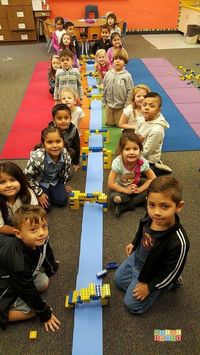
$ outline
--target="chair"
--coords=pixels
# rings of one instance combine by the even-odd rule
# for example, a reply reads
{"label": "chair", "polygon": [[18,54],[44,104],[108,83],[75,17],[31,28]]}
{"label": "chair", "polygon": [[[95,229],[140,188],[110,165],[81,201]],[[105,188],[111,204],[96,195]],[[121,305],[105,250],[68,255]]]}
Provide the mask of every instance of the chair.
{"label": "chair", "polygon": [[127,22],[124,22],[122,28],[121,34],[121,38],[123,46],[127,49],[127,44],[126,46],[125,38],[127,30]]}
{"label": "chair", "polygon": [[99,18],[98,7],[97,5],[86,5],[85,8],[85,19],[92,18],[89,16],[93,15],[93,18]]}

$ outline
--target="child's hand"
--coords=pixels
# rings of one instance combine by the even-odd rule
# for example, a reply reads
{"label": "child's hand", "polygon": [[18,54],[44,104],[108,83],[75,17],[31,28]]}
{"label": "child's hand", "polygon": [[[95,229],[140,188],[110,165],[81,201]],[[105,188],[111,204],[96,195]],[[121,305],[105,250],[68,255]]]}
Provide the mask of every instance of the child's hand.
{"label": "child's hand", "polygon": [[138,188],[137,185],[133,184],[129,185],[128,185],[126,189],[127,190],[127,194],[130,194],[137,193]]}
{"label": "child's hand", "polygon": [[44,193],[38,197],[37,198],[39,203],[43,208],[47,208],[49,205],[48,196]]}
{"label": "child's hand", "polygon": [[73,169],[76,173],[79,169],[81,167],[78,165],[73,164]]}
{"label": "child's hand", "polygon": [[144,137],[141,135],[137,135],[139,136],[139,140],[143,143],[144,141]]}
{"label": "child's hand", "polygon": [[72,187],[68,185],[65,185],[65,189],[67,193],[70,193],[72,191]]}
{"label": "child's hand", "polygon": [[53,313],[52,313],[51,317],[48,321],[44,323],[45,329],[47,332],[50,328],[50,330],[54,332],[54,331],[59,329],[59,325],[61,324],[59,320],[57,319]]}
{"label": "child's hand", "polygon": [[126,254],[127,256],[131,255],[133,248],[134,247],[132,243],[131,243],[127,245],[125,249]]}
{"label": "child's hand", "polygon": [[136,286],[133,290],[133,295],[136,299],[140,300],[144,300],[149,294],[150,293],[148,288],[148,284],[146,283],[138,282],[138,284]]}

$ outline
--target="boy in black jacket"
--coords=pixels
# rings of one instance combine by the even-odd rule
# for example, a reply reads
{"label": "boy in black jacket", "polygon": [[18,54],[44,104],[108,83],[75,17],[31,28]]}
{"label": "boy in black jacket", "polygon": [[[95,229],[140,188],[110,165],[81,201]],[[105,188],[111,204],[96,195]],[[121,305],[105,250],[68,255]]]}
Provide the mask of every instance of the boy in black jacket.
{"label": "boy in black jacket", "polygon": [[101,39],[97,40],[92,47],[92,53],[95,55],[97,51],[97,50],[101,49],[105,49],[107,53],[107,51],[112,45],[110,39],[110,29],[108,25],[103,25],[101,28]]}
{"label": "boy in black jacket", "polygon": [[70,35],[72,42],[73,45],[76,53],[77,58],[79,59],[80,57],[80,50],[79,46],[78,41],[75,34],[75,27],[73,23],[69,21],[66,21],[64,25],[64,29],[65,29],[67,34]]}
{"label": "boy in black jacket", "polygon": [[79,169],[80,153],[80,139],[78,130],[75,125],[71,122],[71,111],[69,107],[65,104],[62,103],[55,105],[52,110],[52,114],[53,120],[49,124],[49,126],[54,126],[62,130],[63,133],[66,146],[70,148],[69,153],[73,154],[72,155],[73,170],[76,171]]}
{"label": "boy in black jacket", "polygon": [[141,314],[147,311],[163,291],[177,288],[181,286],[182,282],[181,274],[185,264],[189,247],[189,241],[185,231],[180,223],[177,213],[181,211],[184,205],[182,198],[182,191],[178,182],[175,178],[167,176],[160,176],[153,180],[150,185],[147,192],[147,202],[148,216],[141,220],[134,241],[126,246],[126,253],[128,257],[120,266],[117,270],[115,276],[115,280],[116,286],[126,292],[124,302],[129,311],[136,314]]}
{"label": "boy in black jacket", "polygon": [[[54,274],[58,267],[58,262],[55,262],[52,250],[48,241],[48,229],[46,212],[39,206],[27,205],[23,205],[14,213],[14,222],[16,239],[1,235],[0,242],[0,328],[5,329],[8,321],[16,321],[29,319],[37,315],[43,323],[46,331],[59,329],[60,322],[52,312],[51,308],[41,299],[40,292],[45,291],[48,287],[49,281],[48,277]],[[40,272],[42,266],[45,272]]]}

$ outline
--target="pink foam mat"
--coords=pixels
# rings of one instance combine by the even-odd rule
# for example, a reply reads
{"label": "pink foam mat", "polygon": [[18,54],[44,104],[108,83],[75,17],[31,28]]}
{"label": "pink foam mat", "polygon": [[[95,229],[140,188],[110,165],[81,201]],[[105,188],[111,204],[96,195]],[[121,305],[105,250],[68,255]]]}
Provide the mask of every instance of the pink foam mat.
{"label": "pink foam mat", "polygon": [[176,105],[179,110],[183,115],[187,121],[191,124],[192,123],[197,124],[195,123],[200,123],[200,104],[198,103],[183,103],[179,104],[179,103]]}
{"label": "pink foam mat", "polygon": [[169,88],[181,88],[188,87],[188,81],[184,81],[180,80],[180,78],[173,75],[173,76],[168,75],[166,76],[161,76],[156,78],[156,79],[164,89]]}
{"label": "pink foam mat", "polygon": [[193,129],[200,138],[200,123],[192,123],[190,124]]}
{"label": "pink foam mat", "polygon": [[[169,88],[165,89],[166,92],[171,99],[175,104],[181,103],[200,103],[200,90],[194,87],[189,86],[186,88]],[[199,107],[200,109],[200,104]]]}
{"label": "pink foam mat", "polygon": [[156,66],[157,68],[158,64],[160,66],[168,66],[169,64],[168,60],[165,58],[143,58],[141,59],[146,66],[150,66],[152,67]]}
{"label": "pink foam mat", "polygon": [[179,76],[180,74],[178,70],[169,64],[168,66],[150,66],[147,65],[147,67],[157,80],[160,76]]}

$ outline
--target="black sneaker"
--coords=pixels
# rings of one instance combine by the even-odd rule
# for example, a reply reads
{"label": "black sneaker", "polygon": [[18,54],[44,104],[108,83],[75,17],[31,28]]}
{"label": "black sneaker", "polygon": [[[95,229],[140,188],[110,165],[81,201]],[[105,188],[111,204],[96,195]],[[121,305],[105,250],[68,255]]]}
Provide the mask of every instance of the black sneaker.
{"label": "black sneaker", "polygon": [[183,285],[183,280],[181,276],[179,276],[179,278],[172,283],[169,287],[168,290],[172,291],[170,290],[175,290],[179,288]]}

